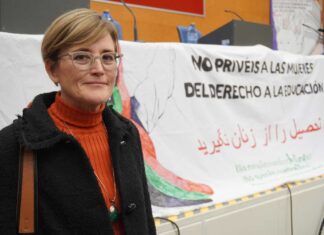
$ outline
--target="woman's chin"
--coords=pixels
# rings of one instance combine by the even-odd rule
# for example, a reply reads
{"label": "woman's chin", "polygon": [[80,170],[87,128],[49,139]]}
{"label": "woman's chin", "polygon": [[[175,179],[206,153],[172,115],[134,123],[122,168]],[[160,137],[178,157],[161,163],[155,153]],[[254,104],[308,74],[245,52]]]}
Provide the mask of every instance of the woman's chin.
{"label": "woman's chin", "polygon": [[85,101],[85,106],[87,106],[93,111],[98,109],[102,104],[106,104],[110,96],[104,95],[102,96],[94,96],[88,97]]}

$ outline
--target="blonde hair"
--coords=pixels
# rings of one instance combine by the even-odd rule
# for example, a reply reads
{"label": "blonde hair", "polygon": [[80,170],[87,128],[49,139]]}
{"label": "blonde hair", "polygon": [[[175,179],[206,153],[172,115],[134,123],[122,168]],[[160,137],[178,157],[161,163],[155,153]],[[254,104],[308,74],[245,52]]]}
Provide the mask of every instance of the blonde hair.
{"label": "blonde hair", "polygon": [[68,12],[62,15],[52,22],[46,31],[42,42],[41,49],[43,61],[49,60],[56,62],[61,51],[62,51],[73,46],[86,43],[86,44],[90,44],[95,42],[103,37],[109,33],[115,45],[114,46],[116,53],[118,48],[118,41],[117,32],[114,26],[111,22],[104,20],[101,17],[97,12],[93,10],[80,8]]}

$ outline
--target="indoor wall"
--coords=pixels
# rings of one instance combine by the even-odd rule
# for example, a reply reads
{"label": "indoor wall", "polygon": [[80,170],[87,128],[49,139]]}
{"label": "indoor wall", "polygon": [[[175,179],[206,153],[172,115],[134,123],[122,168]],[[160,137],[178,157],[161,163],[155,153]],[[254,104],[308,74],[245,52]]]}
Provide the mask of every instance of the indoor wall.
{"label": "indoor wall", "polygon": [[[146,42],[178,42],[179,39],[176,28],[177,25],[188,25],[193,22],[200,31],[204,35],[216,29],[234,19],[240,19],[233,14],[224,12],[228,10],[235,12],[246,21],[258,23],[269,24],[270,22],[270,4],[269,0],[234,0],[230,1],[226,0],[205,0],[205,16],[200,16],[180,13],[148,9],[149,8],[142,8],[129,5],[135,14],[137,19],[138,35],[139,40]],[[114,19],[118,21],[121,25],[123,30],[123,40],[133,40],[133,19],[131,15],[124,6],[119,3],[114,3],[107,1],[99,1],[92,0],[90,3],[90,7],[96,11],[101,12],[108,9],[112,15]]]}

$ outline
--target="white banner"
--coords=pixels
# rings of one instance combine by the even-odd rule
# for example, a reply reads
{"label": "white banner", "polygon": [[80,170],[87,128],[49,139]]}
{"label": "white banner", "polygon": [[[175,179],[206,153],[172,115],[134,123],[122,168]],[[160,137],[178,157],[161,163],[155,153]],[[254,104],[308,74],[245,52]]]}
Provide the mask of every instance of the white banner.
{"label": "white banner", "polygon": [[[324,112],[322,105],[324,94],[323,80],[324,68],[324,56],[299,56],[283,52],[273,51],[263,46],[247,47],[235,47],[208,45],[196,45],[172,43],[143,43],[121,42],[123,57],[123,66],[120,71],[118,89],[123,105],[123,113],[137,124],[141,135],[150,192],[155,216],[177,214],[186,210],[227,201],[245,196],[281,185],[287,182],[310,178],[324,173],[324,132],[323,128]],[[0,33],[1,48],[0,59],[0,127],[7,125],[36,94],[54,89],[44,71],[38,50],[41,37]]]}

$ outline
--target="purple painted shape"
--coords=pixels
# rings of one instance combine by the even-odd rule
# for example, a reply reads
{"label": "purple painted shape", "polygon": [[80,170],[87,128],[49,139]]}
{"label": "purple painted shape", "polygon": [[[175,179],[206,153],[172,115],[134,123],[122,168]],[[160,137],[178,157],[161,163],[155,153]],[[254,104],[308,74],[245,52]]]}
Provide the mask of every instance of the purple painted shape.
{"label": "purple painted shape", "polygon": [[276,31],[275,26],[273,15],[273,10],[272,5],[273,5],[272,1],[274,0],[270,0],[270,21],[272,29],[273,34],[272,39],[273,42],[272,45],[273,43],[272,48],[274,50],[278,50],[277,39],[277,35]]}

